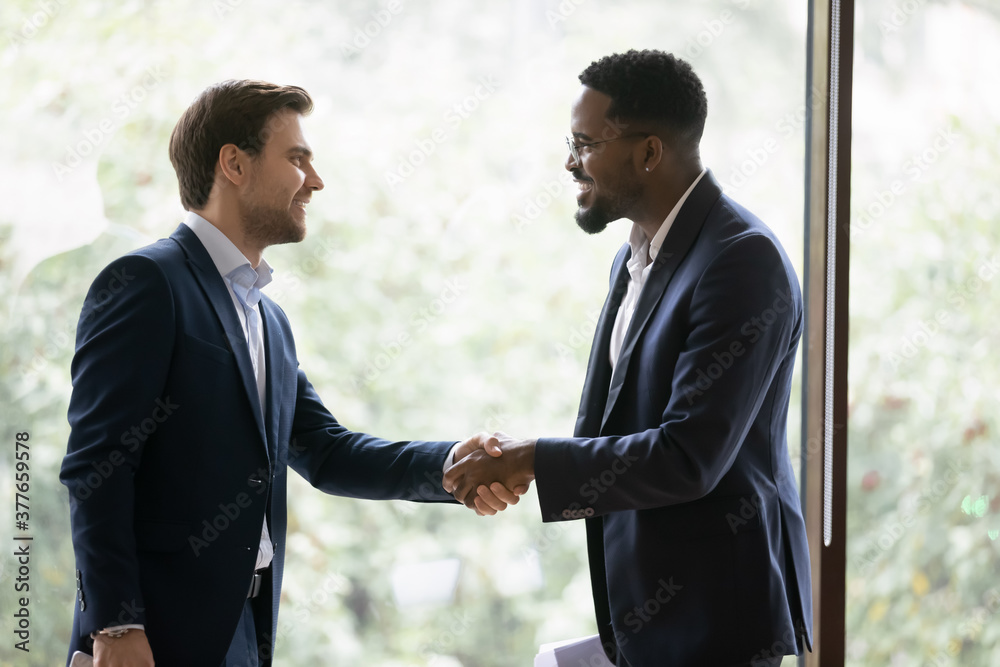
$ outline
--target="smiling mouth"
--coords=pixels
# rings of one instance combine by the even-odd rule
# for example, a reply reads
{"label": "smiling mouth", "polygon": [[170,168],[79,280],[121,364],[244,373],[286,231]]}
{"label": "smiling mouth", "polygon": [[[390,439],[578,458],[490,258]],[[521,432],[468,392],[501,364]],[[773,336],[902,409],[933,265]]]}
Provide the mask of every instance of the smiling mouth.
{"label": "smiling mouth", "polygon": [[293,201],[293,205],[305,210],[306,206],[309,202],[306,200],[296,199],[294,200]]}
{"label": "smiling mouth", "polygon": [[578,199],[593,189],[593,181],[577,179],[574,179],[574,182],[576,182],[579,188],[577,196]]}

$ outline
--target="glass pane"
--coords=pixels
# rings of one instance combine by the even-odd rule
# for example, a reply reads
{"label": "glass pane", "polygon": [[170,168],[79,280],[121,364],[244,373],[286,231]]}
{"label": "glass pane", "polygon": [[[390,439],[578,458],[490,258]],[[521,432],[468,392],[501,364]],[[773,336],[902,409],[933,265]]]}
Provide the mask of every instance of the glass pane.
{"label": "glass pane", "polygon": [[[350,428],[393,438],[461,438],[475,431],[500,429],[519,435],[569,434],[573,427],[593,332],[615,252],[628,237],[629,225],[619,221],[598,237],[585,237],[573,222],[574,190],[563,167],[570,108],[580,73],[593,59],[630,48],[659,48],[688,58],[705,83],[710,105],[702,157],[731,195],[776,230],[801,275],[806,7],[801,1],[705,0],[438,2],[188,0],[166,3],[5,0],[0,7],[3,141],[0,150],[0,286],[7,298],[0,347],[0,423],[32,435],[32,526],[46,555],[34,563],[31,648],[39,665],[64,659],[75,589],[66,492],[56,479],[68,432],[66,413],[76,324],[87,287],[109,260],[171,233],[181,219],[175,176],[167,157],[167,139],[180,113],[203,87],[226,78],[257,78],[304,86],[317,102],[304,127],[327,187],[310,204],[308,237],[302,244],[268,250],[276,281],[265,290],[289,314],[302,366],[335,416]],[[535,492],[505,515],[484,520],[457,508],[324,497],[293,475],[277,659],[284,665],[327,664],[479,666],[529,664],[540,643],[595,633],[583,524],[541,525]],[[790,448],[796,459],[800,443],[798,391],[788,419]],[[14,655],[4,641],[0,661]]]}
{"label": "glass pane", "polygon": [[1000,200],[995,183],[998,160],[1000,105],[994,67],[1000,60],[1000,11],[991,3],[862,0],[857,8],[852,191],[847,613],[847,650],[850,665],[1000,665],[1000,589],[996,575],[1000,568],[1000,450],[997,446],[997,400],[1000,395],[996,324]]}

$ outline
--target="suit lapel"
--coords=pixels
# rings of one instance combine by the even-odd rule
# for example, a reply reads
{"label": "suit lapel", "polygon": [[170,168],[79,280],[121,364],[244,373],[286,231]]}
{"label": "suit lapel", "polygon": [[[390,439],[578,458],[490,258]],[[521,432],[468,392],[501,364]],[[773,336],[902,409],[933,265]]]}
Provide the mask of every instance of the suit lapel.
{"label": "suit lapel", "polygon": [[615,369],[602,419],[601,430],[606,425],[624,383],[632,353],[639,338],[666,289],[676,269],[687,254],[698,235],[708,213],[721,196],[722,189],[709,170],[685,201],[667,235],[640,294],[633,316],[625,336]]}
{"label": "suit lapel", "polygon": [[262,439],[262,444],[266,447],[267,441],[257,387],[256,379],[254,375],[247,342],[227,286],[207,251],[192,230],[182,223],[171,236],[185,251],[188,263],[195,277],[212,306],[224,331],[229,348],[233,352],[248,400]]}
{"label": "suit lapel", "polygon": [[615,259],[612,273],[614,278],[597,324],[594,342],[592,346],[576,428],[575,435],[591,437],[598,435],[600,426],[596,419],[601,414],[607,399],[607,393],[611,375],[611,368],[609,358],[609,348],[614,324],[623,298],[626,292],[629,278],[627,263],[631,253],[630,247],[626,243]]}
{"label": "suit lapel", "polygon": [[[268,438],[267,442],[276,444],[278,440],[278,429],[285,367],[283,349],[283,343],[276,320],[275,308],[269,300],[261,298],[260,307],[263,323],[266,351],[266,375],[267,379],[265,396],[267,405],[265,420]],[[275,461],[276,446],[270,446],[268,451],[274,465]]]}

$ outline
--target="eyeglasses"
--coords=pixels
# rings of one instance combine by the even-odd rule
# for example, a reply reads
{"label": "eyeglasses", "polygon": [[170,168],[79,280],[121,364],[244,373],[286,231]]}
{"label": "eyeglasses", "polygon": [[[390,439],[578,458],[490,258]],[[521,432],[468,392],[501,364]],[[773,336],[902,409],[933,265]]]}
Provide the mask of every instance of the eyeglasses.
{"label": "eyeglasses", "polygon": [[580,150],[584,148],[589,148],[594,146],[627,138],[644,137],[648,135],[644,133],[632,133],[610,139],[583,144],[575,144],[572,138],[567,136],[566,139],[567,145],[575,163],[581,163],[581,157]]}

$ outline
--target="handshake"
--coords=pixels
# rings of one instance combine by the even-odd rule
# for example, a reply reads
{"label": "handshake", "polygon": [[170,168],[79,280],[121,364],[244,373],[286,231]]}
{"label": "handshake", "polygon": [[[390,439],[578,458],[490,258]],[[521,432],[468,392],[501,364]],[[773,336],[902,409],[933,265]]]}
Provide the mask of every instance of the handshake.
{"label": "handshake", "polygon": [[492,435],[485,433],[476,434],[458,445],[454,451],[454,463],[446,468],[443,480],[444,489],[462,503],[480,515],[493,515],[518,502],[519,496],[526,493],[534,476],[534,457],[536,440],[517,439],[503,433],[497,432]]}

